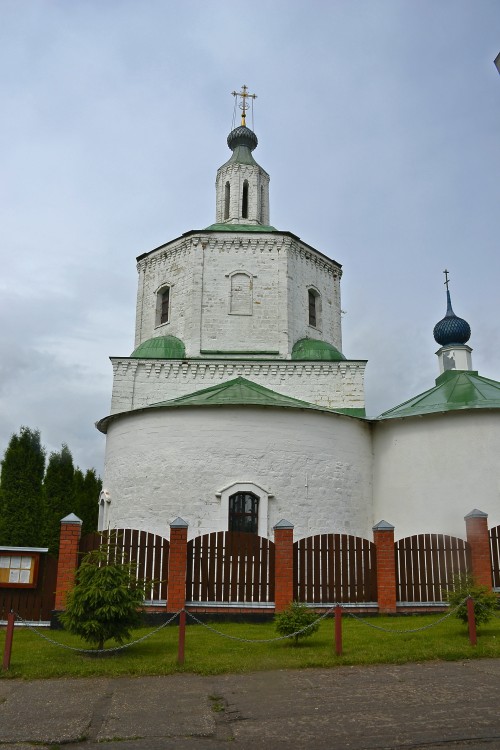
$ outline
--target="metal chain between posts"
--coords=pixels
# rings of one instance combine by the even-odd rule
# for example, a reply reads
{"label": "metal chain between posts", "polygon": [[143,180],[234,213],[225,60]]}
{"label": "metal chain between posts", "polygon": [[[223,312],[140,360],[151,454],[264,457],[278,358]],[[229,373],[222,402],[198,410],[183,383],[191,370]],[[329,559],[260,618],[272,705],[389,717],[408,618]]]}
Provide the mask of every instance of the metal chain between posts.
{"label": "metal chain between posts", "polygon": [[[268,643],[283,640],[294,637],[299,634],[304,632],[325,618],[334,610],[336,606],[343,606],[335,604],[319,617],[312,623],[299,630],[294,633],[288,635],[265,639],[248,639],[230,635],[222,632],[208,625],[197,618],[191,612],[185,611],[190,618],[210,631],[225,638],[232,640],[248,643]],[[346,612],[346,614],[365,625],[374,629],[393,634],[401,634],[419,632],[429,629],[438,625],[447,619],[457,611],[459,606],[465,602],[466,598],[456,608],[449,611],[441,618],[437,621],[421,627],[412,629],[390,629],[375,625],[351,612]]]}
{"label": "metal chain between posts", "polygon": [[407,629],[397,629],[385,628],[381,626],[375,625],[360,617],[350,612],[346,612],[349,616],[367,626],[377,630],[392,634],[401,634],[419,632],[432,628],[440,624],[456,612],[460,606],[461,606],[466,602],[468,597],[466,597],[459,605],[445,614],[445,615],[434,622],[419,628]]}
{"label": "metal chain between posts", "polygon": [[222,637],[232,640],[248,643],[267,643],[279,641],[294,637],[308,630],[326,617],[330,613],[334,610],[337,605],[333,605],[333,606],[311,623],[292,634],[265,639],[248,639],[230,635],[222,632],[208,625],[200,620],[187,610],[186,613],[190,618],[210,631]]}
{"label": "metal chain between posts", "polygon": [[179,615],[182,610],[179,610],[168,620],[153,630],[137,639],[126,644],[115,647],[99,649],[86,649],[70,646],[54,640],[50,638],[41,632],[35,627],[21,617],[18,613],[14,613],[17,620],[23,623],[25,627],[32,631],[41,638],[58,647],[67,650],[80,653],[89,654],[111,653],[118,652],[143,641],[155,634],[168,625]]}

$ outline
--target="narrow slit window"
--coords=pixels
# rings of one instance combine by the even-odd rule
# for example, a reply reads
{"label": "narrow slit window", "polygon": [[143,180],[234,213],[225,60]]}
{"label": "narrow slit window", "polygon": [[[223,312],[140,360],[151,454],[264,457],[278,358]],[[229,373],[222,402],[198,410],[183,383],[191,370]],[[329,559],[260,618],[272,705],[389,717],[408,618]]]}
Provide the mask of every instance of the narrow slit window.
{"label": "narrow slit window", "polygon": [[318,295],[315,291],[310,289],[308,292],[308,299],[309,321],[309,325],[316,327],[318,319]]}
{"label": "narrow slit window", "polygon": [[230,205],[230,183],[226,181],[225,188],[224,211],[224,218],[226,221],[229,217]]}
{"label": "narrow slit window", "polygon": [[160,289],[157,293],[156,320],[156,326],[161,325],[169,322],[170,314],[170,287],[167,286]]}
{"label": "narrow slit window", "polygon": [[248,182],[246,179],[243,184],[242,205],[242,218],[248,218],[248,197],[249,187]]}

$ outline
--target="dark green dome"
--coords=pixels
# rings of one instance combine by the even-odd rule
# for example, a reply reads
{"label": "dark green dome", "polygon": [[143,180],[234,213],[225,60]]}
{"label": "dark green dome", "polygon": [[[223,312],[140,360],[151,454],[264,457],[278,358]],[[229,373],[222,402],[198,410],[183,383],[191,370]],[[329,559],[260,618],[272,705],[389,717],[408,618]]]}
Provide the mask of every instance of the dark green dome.
{"label": "dark green dome", "polygon": [[135,349],[131,355],[132,358],[145,359],[185,359],[185,347],[183,342],[179,339],[173,336],[159,336],[147,340],[143,342]]}
{"label": "dark green dome", "polygon": [[323,341],[314,339],[304,338],[297,341],[293,347],[291,356],[292,360],[330,361],[338,361],[345,360],[344,355],[333,345]]}
{"label": "dark green dome", "polygon": [[239,146],[246,146],[252,151],[258,146],[258,140],[256,134],[251,130],[245,126],[240,126],[231,131],[231,132],[228,136],[227,141],[229,148],[234,151]]}

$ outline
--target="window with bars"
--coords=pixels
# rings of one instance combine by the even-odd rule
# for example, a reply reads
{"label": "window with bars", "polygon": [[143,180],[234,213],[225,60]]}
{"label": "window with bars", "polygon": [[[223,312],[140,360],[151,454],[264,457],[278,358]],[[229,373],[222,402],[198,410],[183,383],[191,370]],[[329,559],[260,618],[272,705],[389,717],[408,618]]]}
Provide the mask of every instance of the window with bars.
{"label": "window with bars", "polygon": [[229,512],[228,527],[229,531],[238,531],[243,532],[258,533],[258,513],[259,497],[252,493],[248,492],[238,492],[229,497]]}

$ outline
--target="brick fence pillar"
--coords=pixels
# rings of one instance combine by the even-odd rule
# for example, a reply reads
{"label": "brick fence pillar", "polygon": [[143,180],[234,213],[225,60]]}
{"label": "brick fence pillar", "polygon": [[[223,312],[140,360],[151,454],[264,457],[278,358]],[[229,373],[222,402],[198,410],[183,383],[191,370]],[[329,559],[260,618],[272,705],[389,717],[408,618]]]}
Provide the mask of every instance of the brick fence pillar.
{"label": "brick fence pillar", "polygon": [[396,569],[394,543],[394,526],[383,520],[373,527],[374,542],[376,546],[377,578],[378,606],[379,612],[384,613],[396,613]]}
{"label": "brick fence pillar", "polygon": [[187,557],[187,541],[188,525],[182,518],[178,517],[170,525],[170,542],[169,553],[168,576],[167,610],[173,613],[184,608],[186,599],[186,579]]}
{"label": "brick fence pillar", "polygon": [[60,611],[64,610],[67,593],[73,588],[75,578],[75,574],[78,566],[78,556],[82,522],[75,514],[70,514],[61,520],[59,551],[57,573],[55,603],[55,611]]}
{"label": "brick fence pillar", "polygon": [[293,533],[294,525],[284,519],[273,527],[275,540],[275,613],[280,612],[287,608],[289,604],[293,601]]}
{"label": "brick fence pillar", "polygon": [[489,515],[479,510],[475,509],[465,516],[467,541],[470,545],[471,555],[472,575],[477,583],[492,588],[493,584],[491,555],[490,550],[490,538],[487,519]]}

